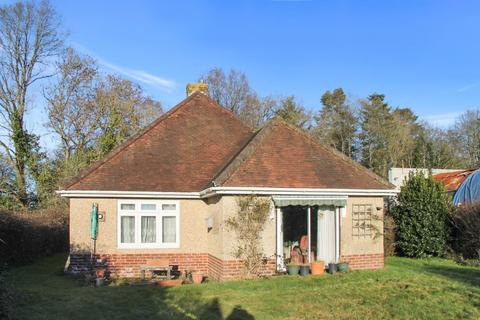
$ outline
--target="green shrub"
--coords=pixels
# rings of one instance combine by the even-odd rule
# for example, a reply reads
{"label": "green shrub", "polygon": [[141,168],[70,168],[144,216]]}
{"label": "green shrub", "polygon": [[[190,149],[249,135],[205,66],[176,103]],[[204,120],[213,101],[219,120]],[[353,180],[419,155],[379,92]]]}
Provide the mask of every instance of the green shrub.
{"label": "green shrub", "polygon": [[387,210],[384,215],[383,221],[384,225],[384,235],[383,239],[384,245],[384,255],[387,256],[394,256],[396,252],[396,236],[397,228],[395,224],[395,221],[392,216],[390,212]]}
{"label": "green shrub", "polygon": [[426,177],[421,174],[410,174],[409,178],[402,188],[397,200],[392,207],[391,211],[397,227],[397,248],[400,254],[410,257],[422,257],[443,255],[446,251],[449,235],[449,225],[448,220],[450,209],[450,198],[446,192],[442,184],[433,180],[431,176]]}
{"label": "green shrub", "polygon": [[453,211],[452,218],[452,248],[456,254],[460,255],[465,259],[480,259],[480,204],[476,204],[476,205],[458,208]]}
{"label": "green shrub", "polygon": [[16,266],[33,262],[38,258],[69,250],[68,249],[68,217],[64,209],[50,209],[48,210],[40,210],[21,212],[10,212],[0,211],[0,265]]}

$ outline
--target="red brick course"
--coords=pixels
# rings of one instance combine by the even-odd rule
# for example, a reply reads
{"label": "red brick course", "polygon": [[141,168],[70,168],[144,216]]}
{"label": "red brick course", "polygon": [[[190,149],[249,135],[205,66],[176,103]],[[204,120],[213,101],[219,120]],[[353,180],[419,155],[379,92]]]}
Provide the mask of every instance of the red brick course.
{"label": "red brick course", "polygon": [[[97,255],[97,259],[104,259],[108,264],[108,270],[112,278],[136,278],[141,277],[140,266],[147,264],[148,260],[161,259],[168,259],[171,265],[174,265],[179,272],[183,273],[186,271],[200,271],[206,276],[214,280],[220,280],[218,281],[237,279],[241,277],[243,272],[242,262],[238,260],[222,260],[212,255],[203,253],[176,253],[174,254],[103,254]],[[70,270],[75,273],[82,273],[89,271],[90,261],[90,256],[83,254],[70,254]],[[276,271],[276,265],[274,260],[269,260],[261,267],[260,274],[264,276],[273,275]]]}
{"label": "red brick course", "polygon": [[[140,266],[146,264],[148,260],[167,258],[171,265],[177,266],[179,272],[184,273],[186,270],[191,271],[200,271],[211,279],[220,281],[237,279],[241,278],[243,271],[242,262],[239,260],[222,260],[210,254],[202,253],[177,253],[175,254],[107,254],[97,255],[97,258],[101,258],[108,262],[108,270],[113,278],[119,278],[140,277]],[[358,255],[342,255],[340,261],[349,262],[350,269],[378,269],[384,267],[384,254],[360,254]],[[90,256],[83,254],[70,254],[70,270],[75,273],[88,272],[90,263]],[[263,276],[268,276],[276,273],[276,262],[271,259],[265,262],[262,266],[259,273]]]}
{"label": "red brick course", "polygon": [[382,253],[380,254],[370,254],[348,255],[341,255],[341,262],[349,262],[350,269],[378,269],[384,267],[384,254]]}
{"label": "red brick course", "polygon": [[[209,276],[213,279],[222,281],[225,280],[230,280],[237,279],[241,278],[244,271],[243,268],[242,261],[238,260],[221,260],[214,256],[209,255]],[[265,261],[260,268],[259,273],[262,276],[268,276],[272,275],[276,273],[276,264],[275,260],[270,260]]]}
{"label": "red brick course", "polygon": [[[149,260],[160,259],[168,259],[171,265],[177,266],[179,272],[184,273],[186,270],[191,271],[200,271],[207,275],[208,271],[208,254],[200,253],[177,253],[173,254],[167,253],[169,254],[103,254],[97,255],[97,259],[104,259],[108,264],[108,270],[112,278],[118,278],[141,277],[140,266],[147,264]],[[71,254],[70,257],[71,270],[74,272],[86,272],[90,263],[90,257],[87,255],[79,255]]]}

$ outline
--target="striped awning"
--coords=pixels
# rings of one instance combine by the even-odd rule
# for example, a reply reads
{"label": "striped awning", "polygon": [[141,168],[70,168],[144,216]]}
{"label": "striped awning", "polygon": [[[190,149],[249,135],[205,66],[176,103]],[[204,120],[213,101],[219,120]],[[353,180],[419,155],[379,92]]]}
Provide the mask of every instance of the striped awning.
{"label": "striped awning", "polygon": [[276,207],[295,206],[330,206],[341,207],[346,206],[347,201],[347,197],[334,197],[324,196],[326,197],[318,196],[274,196],[273,200]]}

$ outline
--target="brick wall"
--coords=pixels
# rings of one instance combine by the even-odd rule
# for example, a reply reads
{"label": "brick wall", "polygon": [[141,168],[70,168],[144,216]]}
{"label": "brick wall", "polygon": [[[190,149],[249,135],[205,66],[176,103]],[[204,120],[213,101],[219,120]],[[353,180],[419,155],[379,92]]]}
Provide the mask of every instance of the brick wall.
{"label": "brick wall", "polygon": [[210,279],[216,280],[220,280],[222,279],[223,265],[223,261],[220,259],[214,256],[209,254],[208,257],[208,275]]}
{"label": "brick wall", "polygon": [[384,267],[384,254],[382,253],[380,254],[370,254],[348,255],[341,255],[341,262],[349,262],[350,269],[378,269]]}
{"label": "brick wall", "polygon": [[[209,276],[213,279],[222,281],[225,280],[230,280],[237,279],[241,277],[243,273],[243,266],[241,260],[221,260],[209,254],[209,269],[210,271]],[[259,272],[260,276],[268,276],[272,275],[276,273],[276,264],[275,260],[269,260],[265,261],[265,263],[261,265]]]}
{"label": "brick wall", "polygon": [[[97,255],[97,259],[104,259],[108,264],[108,271],[112,278],[133,278],[141,276],[140,270],[140,266],[147,264],[148,260],[159,259],[168,259],[171,265],[177,266],[177,270],[183,274],[185,270],[194,271],[200,271],[206,276],[214,280],[220,280],[218,281],[237,279],[241,277],[243,271],[241,261],[237,260],[222,260],[210,254],[198,253],[185,254],[180,253],[176,254],[105,254]],[[86,254],[70,254],[70,271],[73,273],[84,273],[89,271],[90,261],[90,255]],[[274,260],[269,260],[261,267],[260,274],[265,276],[274,274],[276,271],[276,265]]]}
{"label": "brick wall", "polygon": [[[199,253],[178,253],[174,254],[103,254],[97,255],[97,259],[104,259],[108,264],[108,271],[113,278],[141,277],[140,266],[147,264],[149,260],[158,259],[168,259],[171,265],[175,265],[177,271],[183,273],[187,270],[192,271],[200,271],[207,275],[208,271],[208,254]],[[90,264],[90,255],[74,254],[70,254],[70,270],[74,273],[84,272],[87,271]]]}
{"label": "brick wall", "polygon": [[[212,255],[203,253],[179,254],[124,254],[98,255],[97,258],[105,259],[108,263],[108,270],[113,278],[141,277],[140,266],[146,264],[148,260],[167,258],[171,265],[178,266],[178,271],[183,273],[185,270],[196,271],[200,271],[210,278],[218,281],[237,279],[241,277],[243,271],[241,261],[237,260],[222,260]],[[384,267],[384,254],[362,254],[360,255],[345,255],[341,256],[341,261],[349,262],[350,269],[376,269]],[[90,256],[83,254],[70,254],[70,270],[75,273],[86,272],[89,270],[90,260]],[[276,262],[271,259],[265,262],[261,267],[260,274],[266,276],[275,274],[276,270]]]}

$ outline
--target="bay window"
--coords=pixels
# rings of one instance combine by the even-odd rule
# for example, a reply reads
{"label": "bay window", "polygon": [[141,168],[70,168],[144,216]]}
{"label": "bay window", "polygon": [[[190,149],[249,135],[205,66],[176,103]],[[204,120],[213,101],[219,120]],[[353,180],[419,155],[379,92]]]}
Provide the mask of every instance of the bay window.
{"label": "bay window", "polygon": [[179,248],[179,205],[178,201],[141,200],[123,200],[118,202],[118,230],[117,235],[119,248]]}

